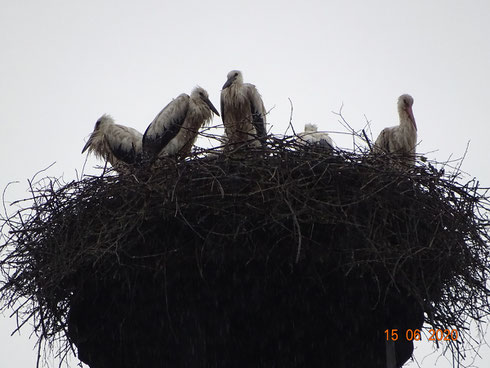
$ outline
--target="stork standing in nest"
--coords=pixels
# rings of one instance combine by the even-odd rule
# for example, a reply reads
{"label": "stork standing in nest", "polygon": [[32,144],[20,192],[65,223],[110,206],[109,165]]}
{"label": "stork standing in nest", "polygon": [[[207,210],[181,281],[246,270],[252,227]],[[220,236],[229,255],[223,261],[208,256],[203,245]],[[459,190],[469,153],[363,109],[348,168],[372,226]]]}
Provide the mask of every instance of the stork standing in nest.
{"label": "stork standing in nest", "polygon": [[212,112],[219,116],[219,113],[209,99],[207,91],[200,87],[197,87],[192,91],[190,96],[184,93],[180,95],[169,103],[155,118],[145,131],[143,138],[143,151],[146,157],[153,161],[159,158],[176,155],[183,157],[187,157],[190,153],[199,133],[199,129],[204,125],[208,124],[212,117]]}
{"label": "stork standing in nest", "polygon": [[412,110],[413,100],[412,96],[403,93],[398,100],[398,109],[400,120],[400,124],[397,126],[385,128],[381,132],[375,142],[375,148],[385,152],[399,154],[408,157],[413,165],[415,158],[415,148],[417,141],[417,127]]}
{"label": "stork standing in nest", "polygon": [[[236,144],[252,140],[254,138],[258,138],[262,144],[265,144],[266,128],[266,111],[261,97],[257,89],[253,84],[247,83],[243,83],[243,77],[241,71],[233,70],[228,73],[226,83],[223,85],[221,93],[221,112],[227,140],[227,148],[234,147]],[[251,145],[260,146],[259,142],[255,140]]]}
{"label": "stork standing in nest", "polygon": [[118,171],[138,162],[141,158],[142,150],[142,141],[143,135],[135,129],[123,125],[115,124],[113,118],[109,115],[105,114],[98,119],[92,132],[82,151],[83,154],[86,150],[97,157],[111,164]]}

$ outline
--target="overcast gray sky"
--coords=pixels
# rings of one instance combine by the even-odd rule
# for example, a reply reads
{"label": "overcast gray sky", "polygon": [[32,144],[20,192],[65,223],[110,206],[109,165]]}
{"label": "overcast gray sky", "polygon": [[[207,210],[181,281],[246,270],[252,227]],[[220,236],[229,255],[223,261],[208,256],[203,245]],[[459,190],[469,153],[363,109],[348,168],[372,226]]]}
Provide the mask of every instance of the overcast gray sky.
{"label": "overcast gray sky", "polygon": [[[439,161],[461,157],[468,141],[472,141],[462,169],[480,180],[482,186],[490,186],[488,139],[490,135],[490,121],[486,109],[490,101],[490,4],[489,0],[289,1],[148,1],[12,1],[0,0],[0,183],[2,190],[9,181],[21,181],[7,191],[7,201],[26,197],[27,178],[55,161],[48,174],[73,179],[86,158],[79,153],[97,118],[108,112],[120,123],[132,126],[143,132],[154,117],[171,99],[199,84],[208,91],[212,102],[218,107],[220,90],[230,69],[242,69],[245,81],[256,84],[268,109],[272,109],[268,118],[273,133],[284,133],[289,121],[291,99],[294,105],[293,125],[300,131],[307,122],[316,123],[322,130],[343,131],[332,111],[338,111],[343,102],[343,114],[353,127],[361,129],[368,117],[375,138],[381,129],[398,123],[396,100],[402,93],[410,93],[415,98],[414,109],[420,143],[418,150]],[[34,367],[36,356],[29,328],[24,328],[20,336],[10,337],[14,322],[0,316],[0,354],[3,367]],[[421,362],[431,348],[424,343],[417,345],[416,356],[421,367],[433,367],[437,353]],[[475,361],[475,367],[490,367],[489,347],[482,349],[483,358]],[[332,133],[333,141],[344,147],[352,147],[348,137]],[[95,159],[88,160],[86,172],[94,172]],[[437,363],[437,367],[450,367],[443,357]]]}

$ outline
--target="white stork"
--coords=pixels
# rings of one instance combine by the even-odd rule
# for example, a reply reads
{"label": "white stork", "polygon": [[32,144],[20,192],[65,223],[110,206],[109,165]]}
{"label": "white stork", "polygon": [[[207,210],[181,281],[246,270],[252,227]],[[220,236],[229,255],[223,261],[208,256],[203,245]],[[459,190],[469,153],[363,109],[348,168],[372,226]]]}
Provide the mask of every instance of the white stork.
{"label": "white stork", "polygon": [[137,163],[141,157],[142,149],[142,139],[143,135],[135,129],[114,123],[113,118],[109,115],[105,114],[97,120],[93,131],[85,145],[82,151],[83,154],[88,148],[88,153],[94,153],[96,157],[108,162],[115,168]]}
{"label": "white stork", "polygon": [[398,111],[400,119],[400,124],[397,126],[385,128],[381,132],[375,142],[375,148],[380,149],[385,152],[401,154],[409,157],[413,164],[415,160],[415,148],[417,141],[417,128],[412,109],[412,107],[414,100],[409,94],[402,94],[398,100]]}
{"label": "white stork", "polygon": [[305,124],[304,132],[297,134],[298,138],[297,140],[300,144],[305,145],[313,145],[325,148],[326,149],[332,149],[334,146],[333,142],[330,136],[325,132],[318,132],[318,127],[314,124]]}
{"label": "white stork", "polygon": [[200,87],[195,87],[190,96],[184,93],[180,95],[169,103],[155,118],[145,131],[143,138],[143,150],[146,156],[152,160],[165,156],[178,155],[182,157],[188,156],[202,126],[207,124],[212,118],[212,112],[219,116],[218,112],[214,106],[210,101],[207,91]]}
{"label": "white stork", "polygon": [[[257,89],[254,85],[247,83],[243,83],[243,77],[241,72],[237,70],[233,70],[228,73],[226,83],[223,85],[221,93],[221,112],[227,138],[227,146],[231,147],[236,143],[250,140],[254,137],[260,138],[263,145],[266,134],[266,111],[261,97]],[[255,141],[253,145],[257,146],[259,142]]]}

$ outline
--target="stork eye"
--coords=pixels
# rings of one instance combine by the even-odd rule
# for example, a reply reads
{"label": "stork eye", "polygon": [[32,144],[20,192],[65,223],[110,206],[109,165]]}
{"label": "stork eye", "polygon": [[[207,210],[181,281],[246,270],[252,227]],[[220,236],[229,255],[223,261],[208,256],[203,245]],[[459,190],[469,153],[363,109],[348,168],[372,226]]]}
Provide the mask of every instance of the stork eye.
{"label": "stork eye", "polygon": [[234,76],[237,77],[238,75],[237,71]]}

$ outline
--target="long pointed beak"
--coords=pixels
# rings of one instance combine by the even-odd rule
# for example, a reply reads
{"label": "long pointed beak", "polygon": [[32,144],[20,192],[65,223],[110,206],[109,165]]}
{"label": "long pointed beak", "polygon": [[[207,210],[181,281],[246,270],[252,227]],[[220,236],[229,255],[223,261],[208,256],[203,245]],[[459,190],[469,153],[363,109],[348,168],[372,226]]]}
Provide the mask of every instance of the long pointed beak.
{"label": "long pointed beak", "polygon": [[212,112],[213,111],[217,116],[221,116],[220,115],[217,110],[208,98],[203,98],[204,102],[208,105]]}
{"label": "long pointed beak", "polygon": [[90,146],[92,142],[92,135],[88,140],[83,148],[81,153],[83,154]]}
{"label": "long pointed beak", "polygon": [[223,89],[225,89],[229,87],[233,82],[235,78],[234,76],[233,76],[229,78],[225,83],[222,88]]}
{"label": "long pointed beak", "polygon": [[412,109],[411,107],[408,107],[407,110],[409,116],[415,129],[416,130],[417,130],[417,126],[415,120]]}

